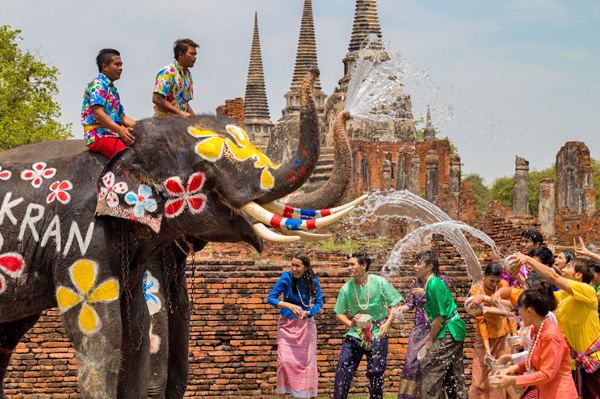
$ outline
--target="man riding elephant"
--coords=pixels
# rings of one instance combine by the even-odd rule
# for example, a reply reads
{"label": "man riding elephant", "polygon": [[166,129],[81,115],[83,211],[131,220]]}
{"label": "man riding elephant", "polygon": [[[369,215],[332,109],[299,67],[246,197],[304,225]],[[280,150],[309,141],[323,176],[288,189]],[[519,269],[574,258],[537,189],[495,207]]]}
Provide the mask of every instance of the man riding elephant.
{"label": "man riding elephant", "polygon": [[[0,377],[4,377],[11,353],[21,337],[36,321],[44,310],[58,305],[65,330],[73,344],[77,359],[80,393],[83,398],[145,398],[147,394],[150,350],[150,318],[144,294],[143,283],[147,261],[183,234],[205,241],[247,242],[262,251],[262,238],[281,242],[311,237],[310,233],[298,232],[328,225],[353,210],[352,206],[316,214],[334,214],[322,218],[303,220],[292,218],[307,212],[295,209],[287,218],[264,208],[278,206],[272,202],[300,188],[314,170],[319,155],[318,120],[311,88],[319,72],[312,70],[302,86],[300,137],[298,149],[294,157],[282,165],[276,165],[250,144],[244,131],[213,117],[151,119],[138,122],[134,129],[135,143],[115,155],[108,163],[102,155],[81,149],[81,143],[71,141],[43,143],[1,153],[0,161],[0,293]],[[299,233],[290,237],[277,236],[263,224],[288,232]]]}

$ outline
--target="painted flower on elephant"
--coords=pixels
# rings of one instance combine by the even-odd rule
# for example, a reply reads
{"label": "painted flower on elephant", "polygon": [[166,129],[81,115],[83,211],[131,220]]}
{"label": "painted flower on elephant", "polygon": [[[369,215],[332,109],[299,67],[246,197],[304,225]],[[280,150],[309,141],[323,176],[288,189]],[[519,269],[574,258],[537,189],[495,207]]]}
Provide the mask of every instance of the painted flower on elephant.
{"label": "painted flower on elephant", "polygon": [[63,314],[77,305],[82,304],[78,319],[81,330],[84,334],[92,334],[98,331],[102,325],[100,317],[92,304],[106,302],[112,302],[118,299],[119,293],[119,282],[115,279],[109,279],[97,285],[96,284],[99,268],[95,262],[90,260],[79,260],[69,268],[70,277],[76,289],[72,289],[64,286],[59,286],[56,294],[58,303],[60,310]]}
{"label": "painted flower on elephant", "polygon": [[128,192],[125,196],[125,200],[127,204],[134,206],[133,213],[136,218],[142,218],[146,211],[151,212],[155,212],[157,208],[157,202],[151,197],[153,193],[151,188],[149,186],[142,184],[138,189],[138,193]]}
{"label": "painted flower on elephant", "polygon": [[0,166],[0,180],[6,180],[10,179],[10,178],[12,174],[11,172],[6,170],[2,171],[2,169]]}
{"label": "painted flower on elephant", "polygon": [[230,138],[199,127],[189,127],[188,132],[192,135],[201,138],[202,141],[196,146],[196,152],[204,159],[211,162],[215,162],[222,158],[225,148],[227,148],[234,159],[241,162],[251,158],[255,161],[254,166],[262,169],[260,182],[263,189],[269,189],[273,187],[274,180],[268,168],[277,169],[280,165],[272,162],[268,157],[253,146],[250,142],[246,133],[238,127],[233,125],[227,125],[226,130],[231,136]]}
{"label": "painted flower on elephant", "polygon": [[32,170],[24,170],[21,174],[21,178],[26,181],[31,180],[32,185],[36,188],[40,187],[42,183],[44,178],[47,179],[52,178],[56,173],[56,168],[46,168],[46,162],[39,162],[32,165]]}
{"label": "painted flower on elephant", "polygon": [[165,181],[164,186],[167,192],[171,198],[166,201],[165,206],[165,215],[170,218],[179,216],[188,205],[190,212],[197,214],[201,212],[205,206],[207,198],[204,194],[200,193],[205,181],[203,173],[198,172],[191,175],[188,180],[187,184],[183,184],[180,178],[176,176],[170,178]]}
{"label": "painted flower on elephant", "polygon": [[6,274],[13,278],[18,278],[22,273],[24,269],[25,265],[23,258],[20,254],[14,253],[7,253],[0,256],[0,271],[3,273],[0,273],[0,294],[6,290],[6,280],[2,274]]}
{"label": "painted flower on elephant", "polygon": [[62,204],[68,204],[71,198],[70,194],[65,191],[70,190],[74,187],[70,181],[65,180],[61,182],[57,181],[53,183],[50,187],[51,192],[48,196],[46,200],[48,204],[53,203],[54,199],[58,199]]}
{"label": "painted flower on elephant", "polygon": [[159,291],[160,287],[159,281],[154,277],[152,275],[150,271],[146,271],[143,282],[143,288],[145,300],[149,311],[150,315],[153,315],[160,311],[162,304],[160,298],[156,295]]}
{"label": "painted flower on elephant", "polygon": [[117,194],[124,194],[128,189],[127,183],[123,182],[115,183],[115,175],[111,172],[107,172],[102,179],[104,186],[100,189],[99,196],[99,201],[106,201],[109,207],[113,208],[119,206],[119,199]]}

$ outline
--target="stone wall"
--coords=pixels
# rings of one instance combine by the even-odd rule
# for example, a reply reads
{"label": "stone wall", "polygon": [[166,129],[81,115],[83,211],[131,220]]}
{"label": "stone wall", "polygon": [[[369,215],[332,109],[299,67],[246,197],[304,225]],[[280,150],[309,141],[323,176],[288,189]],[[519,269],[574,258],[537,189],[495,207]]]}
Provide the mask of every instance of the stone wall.
{"label": "stone wall", "polygon": [[[306,248],[303,244],[284,246],[268,245],[262,259],[272,259],[268,264],[252,259],[252,252],[247,245],[213,245],[196,255],[188,272],[190,294],[194,304],[194,314],[191,319],[190,370],[189,386],[185,397],[196,398],[255,398],[276,396],[275,381],[277,364],[276,327],[279,311],[266,304],[266,297],[283,271],[288,270],[292,254],[300,250],[306,250],[310,255],[325,298],[324,309],[316,318],[318,333],[319,396],[331,396],[333,380],[337,359],[345,331],[334,317],[333,308],[340,287],[348,278],[344,269],[345,253],[340,249],[325,251],[314,245]],[[76,382],[76,362],[72,348],[60,326],[60,315],[55,309],[46,312],[35,327],[24,338],[17,348],[6,378],[7,393],[14,399],[31,398],[79,398]],[[391,335],[388,368],[386,375],[386,392],[396,394],[412,319],[412,314],[403,322],[395,325]],[[434,250],[440,253],[441,272],[450,277],[453,292],[458,304],[463,303],[470,287],[470,281],[458,256],[448,244],[434,240]],[[469,380],[474,336],[473,318],[467,317],[459,305],[459,311],[468,323],[468,334],[465,346],[465,361],[467,380]],[[371,271],[378,274],[394,243],[390,242],[370,252],[374,262]],[[407,270],[389,280],[406,296],[413,272]],[[367,392],[364,361],[354,381],[355,393]],[[362,250],[370,249],[363,245]]]}

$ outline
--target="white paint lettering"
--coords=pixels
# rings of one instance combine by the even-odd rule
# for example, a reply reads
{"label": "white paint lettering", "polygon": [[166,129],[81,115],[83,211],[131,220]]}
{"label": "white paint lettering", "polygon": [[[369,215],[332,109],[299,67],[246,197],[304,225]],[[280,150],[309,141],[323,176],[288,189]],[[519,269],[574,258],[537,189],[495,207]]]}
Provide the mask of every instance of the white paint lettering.
{"label": "white paint lettering", "polygon": [[2,205],[0,209],[0,225],[2,225],[5,214],[10,219],[13,225],[17,225],[17,220],[12,213],[11,209],[21,203],[25,199],[21,198],[17,199],[11,202],[10,199],[12,195],[12,192],[8,192],[5,196]]}
{"label": "white paint lettering", "polygon": [[54,237],[56,245],[56,252],[59,253],[61,252],[61,240],[60,221],[59,216],[55,215],[50,224],[46,230],[43,236],[41,243],[41,247],[45,247],[50,237]]}
{"label": "white paint lettering", "polygon": [[67,255],[73,242],[73,238],[76,237],[79,245],[82,257],[86,253],[92,238],[94,225],[94,222],[91,222],[86,233],[86,237],[84,241],[76,221],[72,221],[69,233],[68,239],[63,252],[63,256]]}
{"label": "white paint lettering", "polygon": [[[35,227],[35,223],[42,219],[45,209],[43,206],[36,204],[29,204],[26,210],[25,215],[21,224],[19,236],[18,237],[19,241],[23,241],[25,230],[28,225],[33,237],[36,242],[40,241],[39,240],[39,235]],[[35,209],[38,212],[36,216],[32,216],[32,213]]]}

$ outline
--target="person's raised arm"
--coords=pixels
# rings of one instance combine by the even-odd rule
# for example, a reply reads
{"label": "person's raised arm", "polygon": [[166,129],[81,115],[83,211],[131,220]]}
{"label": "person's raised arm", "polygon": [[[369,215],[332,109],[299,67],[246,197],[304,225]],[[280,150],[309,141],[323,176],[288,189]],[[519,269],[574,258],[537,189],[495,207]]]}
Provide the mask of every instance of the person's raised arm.
{"label": "person's raised arm", "polygon": [[578,255],[582,255],[587,256],[591,258],[595,261],[599,263],[600,263],[600,255],[592,252],[585,246],[584,241],[582,237],[579,237],[580,244],[582,248],[578,250],[577,248],[575,251]]}
{"label": "person's raised arm", "polygon": [[497,306],[501,303],[501,299],[504,299],[509,298],[511,293],[512,289],[511,287],[503,287],[498,289],[495,293],[491,295],[490,300],[490,301],[493,306]]}
{"label": "person's raised arm", "polygon": [[553,269],[541,263],[526,255],[519,253],[517,253],[510,256],[510,261],[511,267],[520,267],[525,264],[530,266],[540,275],[547,278],[550,282],[560,289],[572,295],[574,294],[568,283],[567,279],[561,276]]}
{"label": "person's raised arm", "polygon": [[356,327],[356,317],[351,320],[345,315],[343,315],[336,313],[336,317],[338,321],[339,321],[343,324],[349,328],[353,328]]}

